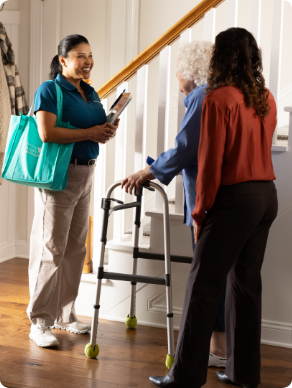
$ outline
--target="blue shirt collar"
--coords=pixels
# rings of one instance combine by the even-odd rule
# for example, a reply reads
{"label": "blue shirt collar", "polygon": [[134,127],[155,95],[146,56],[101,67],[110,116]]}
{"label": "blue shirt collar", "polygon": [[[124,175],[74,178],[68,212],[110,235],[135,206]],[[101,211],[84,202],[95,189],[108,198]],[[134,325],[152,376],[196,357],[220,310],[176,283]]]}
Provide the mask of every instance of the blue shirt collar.
{"label": "blue shirt collar", "polygon": [[185,107],[188,108],[188,106],[191,99],[192,101],[192,97],[195,91],[198,87],[198,86],[194,89],[185,97],[184,102]]}
{"label": "blue shirt collar", "polygon": [[[188,106],[191,100],[192,100],[196,90],[201,87],[202,87],[202,86],[198,86],[194,89],[185,97],[184,102],[185,107],[188,108]],[[202,85],[204,86],[206,85]]]}
{"label": "blue shirt collar", "polygon": [[[68,81],[60,74],[58,74],[55,80],[57,83],[65,89],[69,91],[74,91],[78,90],[75,86]],[[91,95],[94,91],[94,88],[92,87],[82,80],[81,81],[81,86],[85,93],[87,97]]]}

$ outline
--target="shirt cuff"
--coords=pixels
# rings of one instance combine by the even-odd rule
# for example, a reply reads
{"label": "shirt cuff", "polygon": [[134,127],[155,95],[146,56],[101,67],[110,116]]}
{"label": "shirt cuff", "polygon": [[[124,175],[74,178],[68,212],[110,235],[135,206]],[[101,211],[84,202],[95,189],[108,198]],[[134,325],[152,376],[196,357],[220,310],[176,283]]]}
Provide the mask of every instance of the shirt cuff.
{"label": "shirt cuff", "polygon": [[202,227],[204,221],[206,217],[206,213],[204,211],[203,214],[199,214],[196,212],[195,214],[195,209],[194,209],[191,215],[197,226]]}
{"label": "shirt cuff", "polygon": [[171,182],[172,178],[170,178],[158,171],[152,166],[150,168],[151,173],[153,174],[155,178],[159,180],[160,182],[166,185],[167,185]]}

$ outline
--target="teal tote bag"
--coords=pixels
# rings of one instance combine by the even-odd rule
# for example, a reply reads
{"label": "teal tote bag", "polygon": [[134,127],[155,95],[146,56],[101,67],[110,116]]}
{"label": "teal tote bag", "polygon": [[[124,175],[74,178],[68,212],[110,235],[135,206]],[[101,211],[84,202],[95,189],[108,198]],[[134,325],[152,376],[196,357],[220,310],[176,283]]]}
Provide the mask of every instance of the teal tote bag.
{"label": "teal tote bag", "polygon": [[[2,171],[2,178],[19,184],[57,191],[61,191],[65,189],[67,185],[68,173],[68,167],[75,143],[67,144],[43,143],[38,133],[37,122],[35,117],[30,116],[33,104],[27,116],[21,114],[20,116],[11,116],[10,124]],[[62,122],[63,104],[63,94],[59,86],[54,82],[56,87],[58,107],[58,113],[56,126],[59,127],[77,129],[68,123]]]}

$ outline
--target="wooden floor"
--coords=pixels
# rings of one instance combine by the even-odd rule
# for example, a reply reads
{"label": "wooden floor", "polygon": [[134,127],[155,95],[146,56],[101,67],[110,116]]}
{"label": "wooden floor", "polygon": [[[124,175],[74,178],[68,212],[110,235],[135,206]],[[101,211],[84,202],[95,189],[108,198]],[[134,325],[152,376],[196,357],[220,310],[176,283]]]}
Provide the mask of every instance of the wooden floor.
{"label": "wooden floor", "polygon": [[[167,351],[166,330],[140,326],[135,330],[126,330],[125,325],[121,323],[100,320],[98,333],[98,342],[100,349],[100,355],[97,360],[88,360],[83,353],[85,345],[89,342],[89,335],[77,335],[62,331],[54,330],[60,344],[60,348],[48,349],[43,349],[36,346],[28,337],[30,329],[30,322],[25,311],[29,300],[27,271],[28,261],[23,259],[16,259],[0,264],[0,380],[5,387],[12,388],[23,388],[27,387],[42,388],[110,388],[133,387],[148,388],[155,387],[148,381],[149,375],[163,375],[167,373],[164,363]],[[292,349],[262,346],[262,381],[261,388],[283,388],[289,386],[292,380]],[[211,388],[222,388],[227,386],[219,382],[215,375],[216,368],[209,368],[208,381],[204,387]],[[87,318],[83,318],[87,322],[91,321]]]}

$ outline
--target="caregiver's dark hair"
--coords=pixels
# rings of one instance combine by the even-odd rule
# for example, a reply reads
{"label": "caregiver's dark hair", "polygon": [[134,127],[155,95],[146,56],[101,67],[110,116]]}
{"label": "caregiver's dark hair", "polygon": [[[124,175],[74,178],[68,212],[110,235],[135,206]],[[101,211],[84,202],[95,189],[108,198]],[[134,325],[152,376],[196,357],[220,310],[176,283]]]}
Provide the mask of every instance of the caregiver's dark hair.
{"label": "caregiver's dark hair", "polygon": [[57,77],[58,74],[62,74],[62,66],[60,62],[59,61],[59,56],[63,56],[63,57],[67,58],[69,52],[73,49],[78,45],[82,43],[84,43],[89,44],[88,40],[83,36],[76,34],[72,34],[74,35],[69,35],[64,38],[60,43],[58,47],[58,53],[53,59],[50,66],[51,70],[50,74],[49,75],[50,79],[53,80]]}
{"label": "caregiver's dark hair", "polygon": [[262,54],[253,35],[243,28],[231,28],[220,33],[216,38],[212,56],[210,63],[210,74],[208,80],[208,84],[207,93],[224,86],[233,85],[239,88],[243,92],[246,108],[255,108],[256,116],[263,117],[269,116],[270,108],[268,101],[269,92],[265,86],[265,80],[263,75]]}

